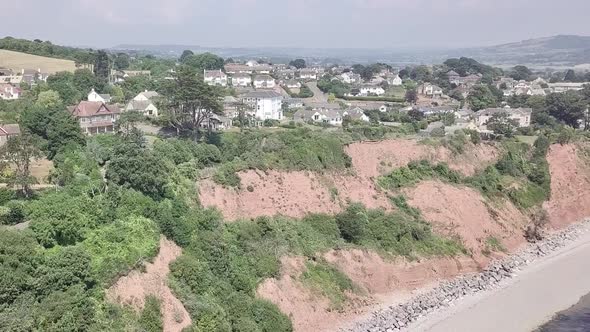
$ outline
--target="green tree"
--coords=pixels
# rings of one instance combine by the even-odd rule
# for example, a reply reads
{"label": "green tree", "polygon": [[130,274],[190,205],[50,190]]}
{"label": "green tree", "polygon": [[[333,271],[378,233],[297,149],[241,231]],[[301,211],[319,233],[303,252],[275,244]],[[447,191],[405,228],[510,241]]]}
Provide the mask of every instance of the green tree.
{"label": "green tree", "polygon": [[223,69],[224,65],[224,59],[212,53],[207,52],[205,53],[188,56],[183,63],[188,66],[192,67],[200,71],[205,70],[212,70]]}
{"label": "green tree", "polygon": [[585,101],[581,94],[577,91],[568,91],[564,93],[553,93],[546,96],[545,102],[548,113],[559,121],[564,123],[574,128],[578,128],[585,116],[585,111],[588,105],[587,101]]}
{"label": "green tree", "polygon": [[130,64],[130,57],[128,54],[124,53],[119,53],[115,56],[114,60],[113,65],[116,70],[124,70],[129,68]]}
{"label": "green tree", "polygon": [[564,81],[567,82],[577,82],[577,77],[575,71],[571,69],[570,69],[568,70],[567,70],[564,77]]}
{"label": "green tree", "polygon": [[493,107],[497,107],[498,101],[496,97],[489,87],[485,85],[477,85],[472,88],[468,96],[467,100],[472,109],[476,111],[483,109]]}
{"label": "green tree", "polygon": [[74,75],[69,72],[58,72],[57,74],[51,75],[47,78],[47,82],[49,89],[53,90],[58,92],[61,98],[66,105],[72,105],[77,103],[81,100],[82,96],[77,87],[74,85],[73,80]]}
{"label": "green tree", "polygon": [[161,306],[159,299],[154,296],[148,296],[146,299],[144,308],[141,313],[139,321],[142,331],[149,332],[161,332],[163,329]]}
{"label": "green tree", "polygon": [[36,183],[36,179],[31,175],[30,166],[32,160],[40,158],[42,155],[38,146],[39,142],[34,136],[26,132],[22,132],[20,135],[9,138],[5,145],[0,148],[0,155],[3,160],[7,162],[3,167],[10,167],[10,165],[14,166],[14,172],[9,176],[8,185],[19,187],[22,195],[28,198],[31,193],[31,185]]}
{"label": "green tree", "polygon": [[218,87],[210,86],[204,82],[201,76],[198,76],[194,68],[187,66],[182,66],[177,69],[174,80],[165,89],[165,95],[166,99],[165,106],[168,119],[169,125],[177,130],[177,134],[184,133],[189,133],[195,138],[200,137],[201,123],[213,114],[222,114],[222,108],[219,101],[221,94]]}
{"label": "green tree", "polygon": [[410,89],[406,91],[405,96],[405,100],[409,103],[414,104],[416,103],[418,99],[418,95],[416,89]]}
{"label": "green tree", "polygon": [[43,91],[39,93],[35,106],[39,108],[46,109],[52,109],[62,107],[62,101],[58,92],[51,90],[46,90],[48,91]]}
{"label": "green tree", "polygon": [[513,67],[511,71],[509,72],[509,76],[516,80],[530,80],[532,75],[533,75],[532,71],[527,67],[522,65],[518,65],[518,66]]}
{"label": "green tree", "polygon": [[110,73],[110,63],[108,54],[105,51],[101,50],[97,52],[97,53],[94,66],[94,73],[96,77],[105,81],[107,81],[109,77]]}
{"label": "green tree", "polygon": [[306,67],[306,61],[303,59],[296,59],[291,61],[290,60],[289,66],[296,67],[297,69],[301,69]]}
{"label": "green tree", "polygon": [[179,59],[180,64],[181,63],[183,63],[187,60],[186,59],[194,55],[194,52],[190,50],[184,50]]}
{"label": "green tree", "polygon": [[72,80],[73,84],[82,96],[88,94],[93,88],[97,91],[101,93],[104,88],[104,82],[99,82],[94,74],[88,69],[79,69],[74,72]]}
{"label": "green tree", "polygon": [[486,123],[487,129],[494,131],[495,134],[502,135],[506,137],[512,137],[516,128],[518,127],[518,122],[515,120],[510,118],[506,112],[500,112],[492,115],[492,116]]}

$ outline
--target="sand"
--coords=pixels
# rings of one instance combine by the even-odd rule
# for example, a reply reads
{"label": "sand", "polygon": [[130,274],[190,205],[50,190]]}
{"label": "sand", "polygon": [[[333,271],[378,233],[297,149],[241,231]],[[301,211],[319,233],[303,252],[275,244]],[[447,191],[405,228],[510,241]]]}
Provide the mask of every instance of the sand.
{"label": "sand", "polygon": [[446,332],[450,331],[507,332],[528,332],[533,330],[551,319],[555,313],[566,309],[577,303],[581,297],[590,292],[590,284],[587,279],[590,274],[590,226],[585,226],[586,233],[574,242],[551,254],[534,262],[522,271],[514,278],[508,280],[498,289],[473,295],[461,300],[454,306],[426,317],[409,326],[407,330],[412,331]]}

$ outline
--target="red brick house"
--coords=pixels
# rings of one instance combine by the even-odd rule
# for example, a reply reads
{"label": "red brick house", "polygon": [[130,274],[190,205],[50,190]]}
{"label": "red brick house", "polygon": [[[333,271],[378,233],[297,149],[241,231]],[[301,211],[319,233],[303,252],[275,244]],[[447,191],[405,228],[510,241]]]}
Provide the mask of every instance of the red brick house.
{"label": "red brick house", "polygon": [[79,119],[81,129],[88,135],[93,135],[103,133],[110,133],[114,132],[114,125],[120,115],[121,111],[117,105],[108,105],[102,102],[82,101],[77,105],[69,108],[70,113]]}

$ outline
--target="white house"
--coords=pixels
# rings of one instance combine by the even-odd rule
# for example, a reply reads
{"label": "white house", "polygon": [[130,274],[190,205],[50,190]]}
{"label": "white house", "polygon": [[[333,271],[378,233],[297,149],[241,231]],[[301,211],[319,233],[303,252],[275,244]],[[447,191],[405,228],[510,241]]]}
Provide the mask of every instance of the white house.
{"label": "white house", "polygon": [[393,86],[401,86],[403,82],[402,83],[402,79],[398,76],[400,75],[396,75],[396,76],[392,78],[392,79],[388,81],[389,84]]}
{"label": "white house", "polygon": [[302,87],[301,83],[299,81],[293,80],[288,80],[283,83],[285,87],[286,87],[290,89],[298,89]]}
{"label": "white house", "polygon": [[334,126],[342,126],[344,118],[348,116],[353,120],[359,120],[367,122],[370,121],[369,117],[365,115],[363,110],[357,107],[357,108],[350,110],[331,109],[327,108],[321,108],[310,110],[300,110],[295,113],[293,117],[294,121],[312,122],[328,124]]}
{"label": "white house", "polygon": [[301,69],[299,72],[299,77],[302,79],[316,80],[317,78],[317,73],[315,70],[311,69]]}
{"label": "white house", "polygon": [[235,73],[231,78],[231,84],[236,87],[247,87],[252,85],[252,78],[250,74],[244,73]]}
{"label": "white house", "polygon": [[0,99],[7,100],[14,100],[19,98],[20,96],[21,90],[18,88],[10,84],[0,83]]}
{"label": "white house", "polygon": [[435,85],[429,83],[425,83],[421,85],[420,85],[417,90],[418,94],[431,98],[441,98],[443,95],[443,89]]}
{"label": "white house", "polygon": [[88,101],[95,102],[110,103],[111,99],[111,96],[108,94],[99,94],[93,89],[92,88],[89,94],[88,93],[87,99]]}
{"label": "white house", "polygon": [[366,86],[361,86],[359,89],[359,95],[363,96],[374,95],[380,96],[384,94],[385,94],[385,90],[383,88],[379,86],[368,85]]}
{"label": "white house", "polygon": [[490,118],[495,114],[506,113],[510,119],[516,120],[519,127],[529,127],[531,118],[532,110],[531,108],[516,108],[514,109],[507,107],[503,108],[494,108],[484,109],[479,111],[475,113],[475,117],[476,123],[480,128],[487,129],[485,126]]}
{"label": "white house", "polygon": [[159,96],[158,92],[145,90],[145,91],[140,93],[131,100],[126,106],[124,110],[127,111],[136,111],[141,113],[146,116],[151,117],[158,117],[159,111],[156,105],[156,101]]}
{"label": "white house", "polygon": [[356,74],[355,74],[352,72],[345,72],[340,75],[341,81],[348,84],[356,83],[360,81],[360,75]]}
{"label": "white house", "polygon": [[243,103],[250,105],[253,109],[251,113],[259,120],[264,120],[268,119],[279,120],[283,120],[282,103],[283,97],[278,93],[274,91],[253,91],[242,96]]}
{"label": "white house", "polygon": [[258,75],[254,77],[253,83],[255,88],[274,88],[276,84],[274,78],[273,78],[269,75]]}
{"label": "white house", "polygon": [[226,86],[228,81],[227,76],[223,71],[219,70],[204,70],[204,80],[207,84],[212,85],[221,86],[225,87]]}

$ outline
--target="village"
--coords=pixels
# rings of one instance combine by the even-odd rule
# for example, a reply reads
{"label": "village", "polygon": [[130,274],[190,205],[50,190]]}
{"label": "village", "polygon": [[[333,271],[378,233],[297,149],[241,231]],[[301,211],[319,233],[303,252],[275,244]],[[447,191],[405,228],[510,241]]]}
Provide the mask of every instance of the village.
{"label": "village", "polygon": [[[582,90],[586,82],[569,82],[535,76],[527,67],[525,78],[508,71],[506,75],[486,73],[491,67],[479,64],[474,59],[449,59],[473,66],[460,74],[447,64],[442,65],[397,68],[384,64],[341,66],[306,65],[305,60],[297,59],[288,64],[273,64],[258,60],[238,62],[225,62],[220,69],[204,69],[198,74],[205,83],[221,92],[219,102],[223,109],[215,112],[203,112],[199,127],[210,131],[233,130],[238,127],[275,127],[281,124],[310,125],[324,127],[340,127],[355,123],[364,123],[376,126],[399,127],[406,123],[421,121],[416,134],[423,136],[439,136],[452,135],[458,130],[473,130],[485,135],[494,135],[494,126],[487,126],[491,119],[501,118],[510,123],[515,129],[530,127],[533,110],[519,102],[518,97],[543,96]],[[69,106],[68,111],[79,120],[82,131],[88,135],[115,132],[118,117],[125,112],[136,112],[148,119],[157,119],[164,113],[161,109],[165,104],[159,92],[146,89],[126,100],[95,91],[93,87],[80,102]],[[34,86],[39,83],[46,83],[50,75],[37,70],[23,68],[19,72],[0,67],[0,98],[7,101],[19,99],[22,93],[21,85]],[[150,70],[120,70],[110,69],[109,85],[115,87],[130,79],[153,80]],[[2,141],[19,132],[18,125],[6,123],[1,130]],[[496,101],[480,106],[481,90],[495,95]],[[173,80],[175,69],[171,67],[163,80]],[[579,126],[584,127],[584,122],[580,121]]]}

